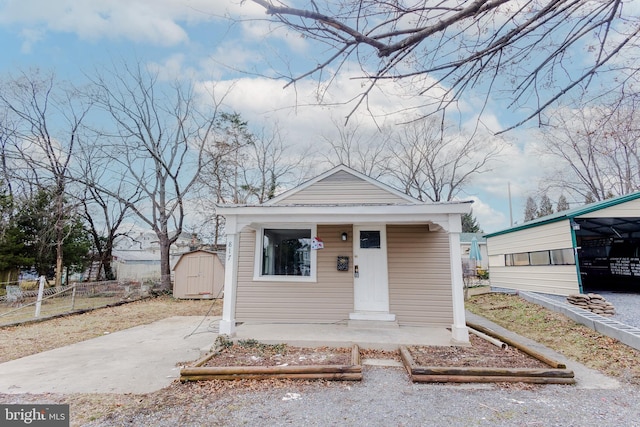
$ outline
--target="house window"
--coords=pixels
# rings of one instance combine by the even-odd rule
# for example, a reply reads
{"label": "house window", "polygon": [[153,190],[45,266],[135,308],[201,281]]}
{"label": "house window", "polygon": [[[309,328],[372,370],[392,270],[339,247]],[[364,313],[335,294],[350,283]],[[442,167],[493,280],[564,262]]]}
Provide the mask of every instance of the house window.
{"label": "house window", "polygon": [[264,229],[262,241],[262,261],[261,276],[311,276],[311,229],[277,229]]}

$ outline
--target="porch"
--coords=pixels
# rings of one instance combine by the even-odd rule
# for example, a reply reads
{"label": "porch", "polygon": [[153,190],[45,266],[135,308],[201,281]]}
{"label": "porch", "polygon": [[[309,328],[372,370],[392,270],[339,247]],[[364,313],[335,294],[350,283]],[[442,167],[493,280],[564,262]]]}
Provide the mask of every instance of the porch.
{"label": "porch", "polygon": [[236,326],[234,339],[242,340],[253,339],[266,344],[274,344],[285,343],[289,345],[303,347],[318,347],[322,346],[337,347],[346,347],[355,344],[366,349],[389,350],[395,350],[401,345],[433,345],[437,346],[468,345],[468,343],[457,343],[452,340],[451,330],[444,327],[429,327],[397,326],[383,325],[389,322],[375,322],[367,325],[347,321],[333,324],[290,324],[268,323],[243,323]]}

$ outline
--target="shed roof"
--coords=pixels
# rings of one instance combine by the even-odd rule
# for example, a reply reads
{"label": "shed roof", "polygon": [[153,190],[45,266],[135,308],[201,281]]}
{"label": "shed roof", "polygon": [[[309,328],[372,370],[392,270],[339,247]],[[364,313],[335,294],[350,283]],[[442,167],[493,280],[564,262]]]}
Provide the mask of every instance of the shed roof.
{"label": "shed roof", "polygon": [[179,258],[173,268],[175,270],[182,260],[184,258],[190,255],[197,253],[209,254],[213,256],[218,258],[224,266],[224,262],[225,258],[224,256],[220,256],[220,252],[203,249],[194,249],[196,250],[189,251],[181,254]]}
{"label": "shed roof", "polygon": [[604,209],[638,199],[640,199],[640,192],[636,192],[630,194],[592,203],[564,211],[559,212],[535,219],[514,227],[485,235],[486,238],[492,237],[539,226],[560,221],[573,219],[589,213]]}

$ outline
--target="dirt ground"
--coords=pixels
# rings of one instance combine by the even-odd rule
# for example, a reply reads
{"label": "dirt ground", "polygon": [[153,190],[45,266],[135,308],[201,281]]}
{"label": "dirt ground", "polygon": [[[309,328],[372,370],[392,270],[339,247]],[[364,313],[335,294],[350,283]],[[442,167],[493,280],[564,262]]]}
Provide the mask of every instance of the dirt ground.
{"label": "dirt ground", "polygon": [[[336,348],[328,347],[306,348],[290,346],[285,344],[267,345],[254,340],[245,340],[234,344],[230,342],[220,348],[217,353],[201,366],[285,366],[334,365],[349,365],[351,361],[351,348]],[[408,349],[414,359],[415,364],[419,366],[464,367],[521,368],[549,368],[546,364],[513,347],[502,348],[474,335],[470,335],[471,346],[467,347],[446,346],[409,346]],[[399,351],[377,351],[365,349],[361,349],[361,359],[387,359],[400,361]]]}

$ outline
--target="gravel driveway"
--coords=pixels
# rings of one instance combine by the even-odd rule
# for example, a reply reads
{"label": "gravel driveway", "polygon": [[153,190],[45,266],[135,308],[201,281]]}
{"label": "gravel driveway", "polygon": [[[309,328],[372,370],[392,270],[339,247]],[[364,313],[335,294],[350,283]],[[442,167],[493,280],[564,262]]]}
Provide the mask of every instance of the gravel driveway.
{"label": "gravel driveway", "polygon": [[[255,426],[462,426],[557,426],[640,427],[640,387],[623,383],[615,388],[584,388],[562,385],[516,385],[504,387],[492,384],[445,385],[437,384],[413,384],[402,368],[365,366],[363,382],[338,382],[301,384],[293,383],[280,384],[273,388],[256,390],[249,386],[224,393],[212,393],[204,383],[191,384],[181,399],[146,402],[149,410],[124,411],[88,425],[99,427],[118,425],[145,426]],[[601,293],[605,298],[613,303],[617,312],[615,319],[640,328],[640,295]]]}
{"label": "gravel driveway", "polygon": [[361,383],[339,383],[287,384],[265,391],[236,391],[219,395],[211,394],[203,384],[189,386],[188,398],[165,402],[146,411],[138,409],[135,413],[120,413],[87,425],[110,427],[114,425],[147,426],[340,426],[534,426],[640,426],[640,406],[638,399],[640,388],[628,386],[608,390],[580,389],[570,386],[515,386],[506,389],[495,385],[452,385],[412,384],[403,368],[366,367],[364,379]]}

